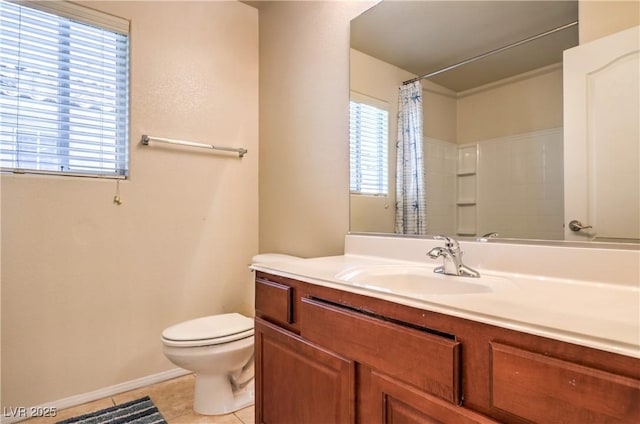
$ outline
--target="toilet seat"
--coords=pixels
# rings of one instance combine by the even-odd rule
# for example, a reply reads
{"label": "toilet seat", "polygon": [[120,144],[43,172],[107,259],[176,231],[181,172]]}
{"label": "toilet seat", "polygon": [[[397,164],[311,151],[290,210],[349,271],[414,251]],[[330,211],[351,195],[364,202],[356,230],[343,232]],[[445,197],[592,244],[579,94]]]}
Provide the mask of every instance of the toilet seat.
{"label": "toilet seat", "polygon": [[253,319],[244,316],[237,313],[230,313],[199,318],[180,323],[173,326],[169,327],[162,332],[162,341],[166,346],[183,347],[194,347],[215,345],[222,344],[244,339],[253,336],[254,332],[254,324]]}

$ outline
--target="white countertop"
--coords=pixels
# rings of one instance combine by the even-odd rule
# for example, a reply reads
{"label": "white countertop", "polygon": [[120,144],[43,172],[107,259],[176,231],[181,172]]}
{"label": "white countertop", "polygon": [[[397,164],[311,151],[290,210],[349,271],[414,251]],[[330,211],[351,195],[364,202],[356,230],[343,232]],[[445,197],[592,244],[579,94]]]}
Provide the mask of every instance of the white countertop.
{"label": "white countertop", "polygon": [[[293,260],[251,265],[253,269],[318,285],[344,290],[430,311],[437,312],[488,324],[629,356],[640,358],[640,290],[636,284],[616,284],[529,275],[478,269],[482,275],[507,278],[515,284],[510,288],[493,292],[468,294],[422,295],[418,298],[364,287],[336,278],[337,274],[359,267],[386,264],[435,267],[439,262],[416,262],[347,253],[347,255]],[[455,279],[466,277],[446,276]]]}

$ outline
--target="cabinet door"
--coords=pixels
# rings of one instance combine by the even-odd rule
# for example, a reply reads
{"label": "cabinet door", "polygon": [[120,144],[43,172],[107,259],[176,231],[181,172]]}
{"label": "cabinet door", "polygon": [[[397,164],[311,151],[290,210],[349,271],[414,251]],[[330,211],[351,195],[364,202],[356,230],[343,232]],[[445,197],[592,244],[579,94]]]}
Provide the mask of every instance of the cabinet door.
{"label": "cabinet door", "polygon": [[261,319],[256,317],[255,334],[256,364],[256,411],[258,423],[273,424],[353,423],[355,419],[355,366],[353,362],[303,340],[299,337]]}
{"label": "cabinet door", "polygon": [[366,381],[366,385],[360,389],[366,391],[360,395],[362,405],[360,405],[361,423],[372,424],[376,423],[385,424],[419,424],[452,423],[460,424],[475,423],[497,423],[497,422],[460,406],[454,405],[437,397],[428,394],[419,390],[414,387],[398,381],[394,378],[373,370],[368,370],[363,367],[360,374],[369,374],[361,376],[361,380]]}

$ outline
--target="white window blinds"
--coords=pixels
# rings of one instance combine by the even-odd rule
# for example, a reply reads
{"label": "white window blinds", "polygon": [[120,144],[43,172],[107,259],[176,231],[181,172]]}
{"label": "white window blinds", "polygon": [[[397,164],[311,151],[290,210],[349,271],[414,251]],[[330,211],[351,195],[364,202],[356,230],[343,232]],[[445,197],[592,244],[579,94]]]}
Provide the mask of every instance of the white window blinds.
{"label": "white window blinds", "polygon": [[381,195],[388,195],[388,112],[384,106],[379,104],[375,106],[365,99],[356,98],[352,95],[350,103],[350,192],[358,194]]}
{"label": "white window blinds", "polygon": [[128,134],[129,60],[128,21],[68,2],[26,2],[14,3],[0,0],[0,162],[3,171],[111,177],[126,177],[128,170]]}

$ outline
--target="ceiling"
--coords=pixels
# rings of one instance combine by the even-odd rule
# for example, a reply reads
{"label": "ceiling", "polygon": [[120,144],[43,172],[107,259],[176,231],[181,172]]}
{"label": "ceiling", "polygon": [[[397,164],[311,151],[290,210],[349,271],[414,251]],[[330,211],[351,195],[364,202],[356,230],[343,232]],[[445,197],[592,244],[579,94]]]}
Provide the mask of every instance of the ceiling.
{"label": "ceiling", "polygon": [[[353,20],[351,24],[351,47],[362,52],[415,74],[421,76],[578,20],[578,1],[572,1],[409,1],[386,1],[379,3]],[[458,92],[562,61],[562,51],[578,44],[578,29],[576,24],[569,28],[446,72],[428,79]]]}

